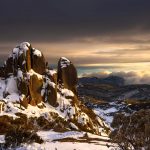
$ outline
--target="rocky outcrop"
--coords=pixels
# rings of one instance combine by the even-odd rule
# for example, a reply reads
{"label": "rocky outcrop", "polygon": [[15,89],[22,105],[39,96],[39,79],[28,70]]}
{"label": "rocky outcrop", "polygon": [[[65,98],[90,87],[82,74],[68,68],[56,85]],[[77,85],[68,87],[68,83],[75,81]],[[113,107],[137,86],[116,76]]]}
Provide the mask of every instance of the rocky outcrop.
{"label": "rocky outcrop", "polygon": [[77,76],[77,72],[75,67],[71,61],[64,57],[61,57],[58,63],[58,67],[57,72],[53,70],[50,70],[46,62],[43,54],[38,49],[32,48],[31,44],[25,42],[20,44],[20,45],[13,49],[12,53],[4,65],[4,71],[0,73],[0,75],[5,77],[5,79],[0,79],[1,84],[0,93],[1,97],[6,100],[5,105],[1,111],[8,112],[15,115],[19,112],[28,116],[27,118],[35,118],[37,124],[44,126],[49,129],[53,128],[56,129],[70,129],[87,131],[96,134],[100,134],[100,129],[104,129],[104,132],[108,132],[109,130],[107,126],[102,119],[97,116],[94,112],[83,105],[78,99],[77,90],[76,88],[78,79]]}
{"label": "rocky outcrop", "polygon": [[75,93],[77,93],[76,87],[77,83],[77,72],[75,67],[72,63],[71,61],[64,57],[61,57],[58,63],[58,76],[57,81],[59,85],[62,85],[60,86],[68,89],[74,92]]}
{"label": "rocky outcrop", "polygon": [[43,55],[40,51],[36,49],[32,49],[32,60],[31,58],[32,64],[32,69],[36,72],[40,74],[44,74],[46,70],[46,64],[45,59]]}
{"label": "rocky outcrop", "polygon": [[[45,59],[43,55],[39,50],[32,48],[31,44],[24,42],[25,43],[21,43],[20,45],[13,49],[12,53],[8,59],[7,60],[5,65],[4,66],[5,70],[4,75],[5,73],[5,78],[7,78],[10,76],[15,76],[13,77],[17,78],[17,84],[19,92],[19,94],[21,97],[20,99],[25,99],[20,103],[27,107],[27,103],[32,105],[35,106],[43,101],[44,101],[44,97],[41,94],[42,87],[44,82],[44,79],[42,75],[44,75],[46,71],[46,66]],[[4,72],[0,73],[3,74],[3,73]]]}
{"label": "rocky outcrop", "polygon": [[33,74],[34,75],[30,76],[29,85],[29,96],[31,97],[30,100],[30,104],[34,106],[35,106],[43,101],[43,99],[41,95],[41,90],[43,83],[43,79],[38,77],[37,75]]}

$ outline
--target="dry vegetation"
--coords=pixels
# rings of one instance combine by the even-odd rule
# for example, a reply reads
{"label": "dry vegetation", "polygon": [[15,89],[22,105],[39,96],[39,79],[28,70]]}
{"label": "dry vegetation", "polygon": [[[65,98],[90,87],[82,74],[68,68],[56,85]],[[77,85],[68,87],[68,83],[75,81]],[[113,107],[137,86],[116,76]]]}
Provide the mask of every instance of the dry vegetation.
{"label": "dry vegetation", "polygon": [[121,149],[126,150],[132,150],[130,149],[137,150],[141,150],[142,148],[146,150],[149,150],[150,148],[150,110],[141,110],[136,112],[131,115],[127,116],[123,114],[118,114],[115,116],[113,121],[111,125],[114,129],[110,135],[110,137],[114,143],[115,142],[118,143]]}

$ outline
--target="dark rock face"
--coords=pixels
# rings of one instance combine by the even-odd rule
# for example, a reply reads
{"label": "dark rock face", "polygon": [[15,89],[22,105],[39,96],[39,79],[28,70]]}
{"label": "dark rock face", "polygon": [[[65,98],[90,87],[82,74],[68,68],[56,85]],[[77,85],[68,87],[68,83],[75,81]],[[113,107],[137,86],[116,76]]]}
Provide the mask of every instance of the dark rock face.
{"label": "dark rock face", "polygon": [[29,83],[29,87],[30,99],[30,104],[34,106],[35,106],[43,101],[43,99],[41,95],[41,90],[43,83],[43,79],[42,78],[40,79],[37,77],[39,76],[33,75],[30,77]]}
{"label": "dark rock face", "polygon": [[57,101],[57,90],[56,85],[54,89],[52,86],[48,85],[47,88],[47,100],[49,104],[55,107],[56,106],[58,106]]}
{"label": "dark rock face", "polygon": [[13,69],[13,57],[9,57],[6,62],[5,71],[5,75],[7,76],[11,73],[13,73],[14,69],[13,71],[14,67]]}
{"label": "dark rock face", "polygon": [[15,68],[19,67],[22,71],[23,72],[25,72],[23,73],[27,72],[26,59],[25,54],[23,53],[17,58],[19,59],[15,58],[15,65],[16,63]]}
{"label": "dark rock face", "polygon": [[29,91],[27,83],[24,79],[20,80],[17,81],[18,85],[17,85],[20,92],[20,94],[25,94],[23,95],[27,96]]}
{"label": "dark rock face", "polygon": [[32,49],[31,46],[32,45],[28,46],[28,51],[27,49],[25,53],[26,61],[26,68],[28,72],[30,71],[31,67],[31,61],[32,55],[31,57],[32,51],[31,53]]}
{"label": "dark rock face", "polygon": [[27,108],[29,103],[29,99],[25,97],[24,96],[23,98],[24,95],[21,96],[23,97],[21,100],[20,101],[20,105],[21,105],[25,108]]}
{"label": "dark rock face", "polygon": [[4,71],[5,68],[4,67],[0,67],[0,77],[4,78],[5,76],[5,69]]}
{"label": "dark rock face", "polygon": [[44,102],[47,102],[51,105],[55,107],[56,105],[57,107],[57,87],[55,83],[53,81],[52,83],[48,75],[46,74],[44,78],[43,86],[41,92],[41,94],[44,98]]}
{"label": "dark rock face", "polygon": [[39,50],[33,49],[32,52],[32,60],[31,58],[32,62],[32,69],[36,72],[40,74],[44,74],[45,72],[46,67],[45,63],[45,59],[43,55]]}
{"label": "dark rock face", "polygon": [[77,72],[75,67],[72,63],[72,62],[67,59],[63,57],[61,58],[60,59],[58,63],[58,76],[57,80],[58,84],[59,84],[65,88],[66,88],[72,91],[76,94],[77,92],[76,88],[77,82],[78,81],[77,78]]}

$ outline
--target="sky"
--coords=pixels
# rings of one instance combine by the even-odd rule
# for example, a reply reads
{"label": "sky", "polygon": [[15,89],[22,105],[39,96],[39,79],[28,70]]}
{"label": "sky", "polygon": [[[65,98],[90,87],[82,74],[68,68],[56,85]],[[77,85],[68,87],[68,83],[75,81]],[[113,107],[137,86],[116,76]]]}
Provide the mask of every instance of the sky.
{"label": "sky", "polygon": [[[0,55],[1,61],[5,60],[10,52],[15,46],[24,41],[31,42],[32,46],[42,51],[50,64],[56,64],[59,58],[62,56],[68,57],[77,66],[91,68],[98,72],[99,70],[118,71],[147,71],[150,67],[150,0],[0,0]],[[79,69],[82,71],[85,69]]]}

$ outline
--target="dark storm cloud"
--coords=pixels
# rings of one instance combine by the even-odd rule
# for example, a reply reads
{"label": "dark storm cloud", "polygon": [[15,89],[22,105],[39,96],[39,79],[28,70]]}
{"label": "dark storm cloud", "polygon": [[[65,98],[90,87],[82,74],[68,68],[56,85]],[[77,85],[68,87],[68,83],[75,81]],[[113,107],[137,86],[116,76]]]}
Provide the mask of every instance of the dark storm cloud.
{"label": "dark storm cloud", "polygon": [[27,39],[30,41],[55,41],[72,40],[76,38],[79,38],[91,36],[98,36],[107,35],[112,36],[122,34],[130,34],[139,32],[140,33],[149,33],[150,25],[150,18],[149,20],[150,12],[150,1],[146,0],[96,0],[39,0],[0,0],[0,41],[17,41]]}
{"label": "dark storm cloud", "polygon": [[150,58],[150,18],[149,20],[150,12],[150,1],[146,0],[42,0],[0,0],[0,60],[5,60],[13,47],[14,47],[19,43],[25,41],[31,42],[32,46],[42,51],[49,63],[56,63],[60,56],[64,56],[70,58],[76,65],[99,64],[112,64],[117,63],[121,65],[120,63],[128,63],[149,62]]}

